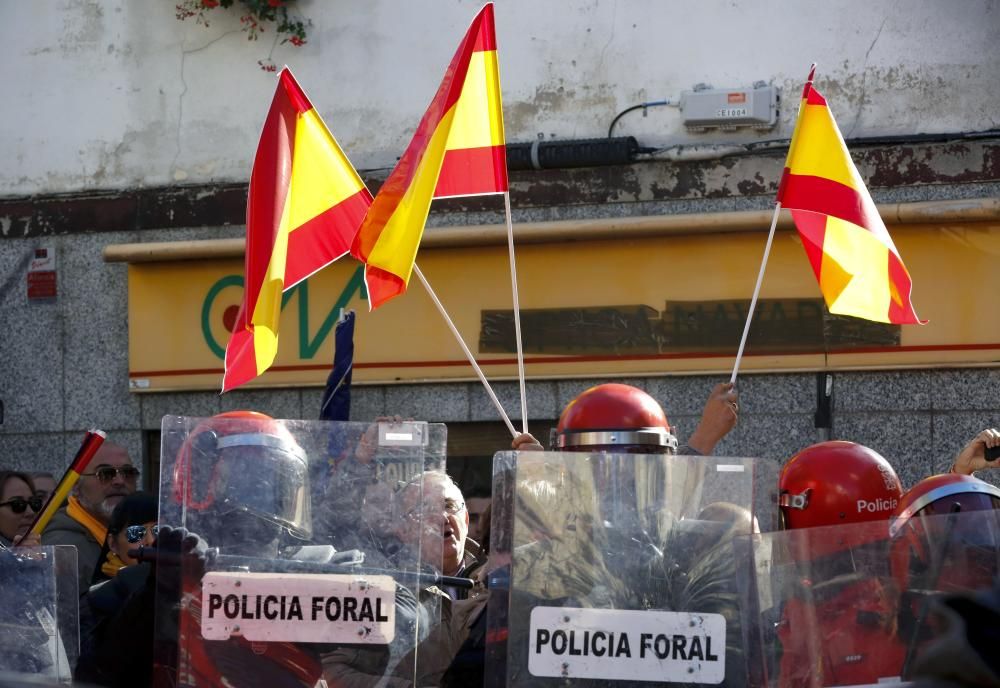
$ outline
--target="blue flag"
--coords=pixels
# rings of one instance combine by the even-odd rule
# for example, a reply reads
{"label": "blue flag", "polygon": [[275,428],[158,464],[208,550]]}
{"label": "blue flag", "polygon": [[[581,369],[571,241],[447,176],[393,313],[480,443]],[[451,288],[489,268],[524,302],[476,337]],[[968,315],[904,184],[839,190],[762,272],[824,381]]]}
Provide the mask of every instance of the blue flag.
{"label": "blue flag", "polygon": [[354,347],[353,341],[355,318],[354,310],[345,312],[342,318],[335,326],[334,341],[335,350],[332,369],[327,381],[319,416],[320,420],[348,421],[350,414],[350,393],[352,374]]}

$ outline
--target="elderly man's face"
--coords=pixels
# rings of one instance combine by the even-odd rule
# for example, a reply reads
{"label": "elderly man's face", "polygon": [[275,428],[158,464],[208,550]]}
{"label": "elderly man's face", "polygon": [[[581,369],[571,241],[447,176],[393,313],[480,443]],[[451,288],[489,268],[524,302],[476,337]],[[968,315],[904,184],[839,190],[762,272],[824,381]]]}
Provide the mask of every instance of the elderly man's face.
{"label": "elderly man's face", "polygon": [[[460,570],[469,528],[469,517],[461,491],[447,481],[430,477],[424,479],[422,499],[420,485],[409,485],[401,496],[405,516],[398,525],[403,539],[413,546],[418,535],[421,549],[421,558],[425,561],[440,561],[442,574],[454,575]],[[421,521],[419,529],[414,525]]]}
{"label": "elderly man's face", "polygon": [[134,468],[124,447],[106,441],[98,451],[77,484],[77,496],[82,506],[92,515],[104,524],[108,524],[112,512],[123,497],[136,491],[138,475],[138,471]]}

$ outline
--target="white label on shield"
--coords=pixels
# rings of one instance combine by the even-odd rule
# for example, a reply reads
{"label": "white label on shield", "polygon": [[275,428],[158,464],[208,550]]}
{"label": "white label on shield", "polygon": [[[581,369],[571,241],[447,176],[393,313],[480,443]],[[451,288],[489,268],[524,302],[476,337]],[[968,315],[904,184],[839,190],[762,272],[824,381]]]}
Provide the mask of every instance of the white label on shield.
{"label": "white label on shield", "polygon": [[224,640],[234,635],[258,642],[343,643],[385,645],[393,641],[395,626],[395,583],[391,576],[366,576],[334,574],[245,573],[237,572],[208,572],[202,580],[201,630],[204,638],[210,640]]}
{"label": "white label on shield", "polygon": [[417,447],[426,445],[423,429],[426,424],[415,422],[404,422],[400,423],[378,423],[379,437],[379,446]]}
{"label": "white label on shield", "polygon": [[533,676],[711,684],[721,683],[725,677],[726,620],[722,615],[679,612],[547,607],[536,607],[531,611],[528,669]]}

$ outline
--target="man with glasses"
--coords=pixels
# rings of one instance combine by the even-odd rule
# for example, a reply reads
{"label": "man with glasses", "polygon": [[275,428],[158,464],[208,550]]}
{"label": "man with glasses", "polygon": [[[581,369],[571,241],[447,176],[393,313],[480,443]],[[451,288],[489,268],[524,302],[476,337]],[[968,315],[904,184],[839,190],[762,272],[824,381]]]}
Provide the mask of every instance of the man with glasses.
{"label": "man with glasses", "polygon": [[[471,573],[481,565],[479,544],[468,537],[470,518],[462,492],[449,475],[440,472],[428,471],[401,488],[397,496],[404,518],[397,523],[399,537],[405,541],[413,538],[416,532],[409,523],[422,522],[419,534],[422,559],[426,561],[440,561],[439,570],[446,576],[471,577]],[[447,594],[454,599],[467,597],[467,590],[446,589]],[[416,546],[417,542],[407,542],[410,546]]]}
{"label": "man with glasses", "polygon": [[56,513],[42,534],[42,545],[72,545],[77,547],[80,591],[88,589],[105,541],[111,515],[118,503],[126,496],[136,491],[139,472],[132,464],[126,449],[120,445],[107,441],[102,445],[77,483],[65,506]]}

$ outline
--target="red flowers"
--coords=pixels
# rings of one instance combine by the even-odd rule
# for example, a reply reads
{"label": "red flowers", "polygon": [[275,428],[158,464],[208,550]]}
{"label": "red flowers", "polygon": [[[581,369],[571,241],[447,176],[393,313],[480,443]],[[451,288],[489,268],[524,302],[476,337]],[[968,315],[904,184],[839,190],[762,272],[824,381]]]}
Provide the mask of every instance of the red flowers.
{"label": "red flowers", "polygon": [[[290,13],[289,7],[294,6],[294,0],[181,0],[175,6],[177,20],[183,20],[194,17],[198,24],[208,27],[212,11],[217,9],[228,10],[234,7],[240,8],[240,22],[247,39],[253,41],[266,31],[268,26],[272,26],[283,44],[288,43],[295,47],[302,47],[306,42],[306,33],[312,22]],[[262,70],[269,71],[277,71],[270,58],[258,62]]]}

